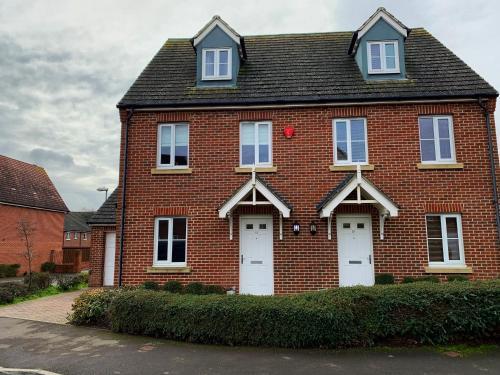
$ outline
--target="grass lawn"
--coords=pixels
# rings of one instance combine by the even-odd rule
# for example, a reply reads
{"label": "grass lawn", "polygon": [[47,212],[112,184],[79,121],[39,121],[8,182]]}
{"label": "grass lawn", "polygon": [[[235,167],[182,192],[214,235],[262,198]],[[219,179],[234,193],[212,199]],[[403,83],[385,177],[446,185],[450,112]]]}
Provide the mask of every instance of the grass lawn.
{"label": "grass lawn", "polygon": [[31,294],[24,296],[15,297],[12,303],[0,303],[0,306],[5,306],[14,304],[26,301],[40,298],[59,294],[83,289],[88,287],[87,283],[81,283],[75,287],[68,290],[64,290],[64,291],[59,288],[55,286],[49,286],[48,288],[37,290]]}

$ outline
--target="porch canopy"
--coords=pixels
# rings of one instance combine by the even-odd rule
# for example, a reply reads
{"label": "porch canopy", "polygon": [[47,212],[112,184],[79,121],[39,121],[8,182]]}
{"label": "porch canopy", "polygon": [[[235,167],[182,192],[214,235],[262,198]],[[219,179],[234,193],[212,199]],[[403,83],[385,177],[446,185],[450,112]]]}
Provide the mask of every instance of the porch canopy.
{"label": "porch canopy", "polygon": [[372,204],[379,210],[380,224],[380,238],[384,240],[384,226],[385,220],[389,217],[393,217],[398,216],[399,207],[385,194],[370,181],[366,177],[362,176],[359,165],[356,174],[350,174],[325,196],[317,205],[317,209],[321,218],[328,218],[328,239],[331,239],[331,220],[334,210],[341,204]]}
{"label": "porch canopy", "polygon": [[283,228],[282,219],[290,217],[292,206],[283,198],[266,182],[253,171],[249,180],[245,183],[225,202],[219,207],[219,218],[229,218],[229,224],[230,238],[232,241],[233,235],[233,230],[232,213],[238,206],[245,205],[250,205],[254,206],[261,205],[273,205],[279,212],[279,232],[280,240],[283,240]]}

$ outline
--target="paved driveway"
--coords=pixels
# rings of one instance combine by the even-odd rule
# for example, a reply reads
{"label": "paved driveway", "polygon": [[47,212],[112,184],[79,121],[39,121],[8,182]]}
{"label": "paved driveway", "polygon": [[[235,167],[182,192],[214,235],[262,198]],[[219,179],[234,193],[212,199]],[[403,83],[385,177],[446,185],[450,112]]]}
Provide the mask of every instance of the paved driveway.
{"label": "paved driveway", "polygon": [[337,351],[315,350],[294,350],[194,345],[144,337],[116,334],[103,330],[6,318],[0,318],[0,368],[41,369],[59,374],[79,375],[84,374],[132,374],[136,375],[161,374],[175,375],[188,374],[284,374],[288,375],[299,374],[354,374],[358,375],[405,374],[500,374],[500,352],[495,352],[463,358],[454,358],[425,349],[349,350]]}
{"label": "paved driveway", "polygon": [[70,312],[73,301],[83,290],[78,291],[63,293],[57,295],[39,298],[37,299],[6,306],[0,306],[0,317],[6,317],[30,320],[53,323],[63,324],[67,324],[67,317]]}

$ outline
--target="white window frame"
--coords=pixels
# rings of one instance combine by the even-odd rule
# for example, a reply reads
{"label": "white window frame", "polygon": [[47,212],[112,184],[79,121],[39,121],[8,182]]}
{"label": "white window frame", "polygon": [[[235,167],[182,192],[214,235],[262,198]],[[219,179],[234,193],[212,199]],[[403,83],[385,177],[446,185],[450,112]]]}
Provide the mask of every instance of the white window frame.
{"label": "white window frame", "polygon": [[83,240],[87,240],[87,233],[82,233],[82,238]]}
{"label": "white window frame", "polygon": [[74,239],[77,240],[78,238],[78,232],[74,232]]}
{"label": "white window frame", "polygon": [[[154,247],[153,262],[153,266],[160,267],[181,267],[187,265],[188,239],[188,217],[156,217],[154,227]],[[185,262],[172,262],[172,256],[173,234],[173,219],[185,219],[186,221],[185,258]],[[157,261],[158,249],[159,223],[161,221],[169,221],[168,234],[168,261]]]}
{"label": "white window frame", "polygon": [[[419,138],[419,145],[420,149],[421,163],[426,164],[445,164],[456,163],[455,147],[454,134],[453,117],[448,115],[433,115],[429,116],[419,116],[418,120]],[[434,143],[435,150],[436,160],[432,161],[423,161],[422,145],[421,143],[422,137],[421,133],[420,120],[423,118],[428,118],[432,119],[433,123]],[[447,159],[441,158],[439,137],[438,126],[438,120],[444,119],[448,120],[450,136],[450,144],[451,158]]]}
{"label": "white window frame", "polygon": [[[162,169],[189,169],[189,163],[190,155],[189,138],[190,134],[189,123],[163,123],[158,125],[157,138],[157,168]],[[176,128],[179,125],[187,125],[187,165],[175,165],[175,150]],[[171,127],[171,163],[169,164],[161,164],[161,133],[162,129],[162,128]]]}
{"label": "white window frame", "polygon": [[[226,47],[228,48],[206,48],[202,49],[202,80],[232,80],[232,48]],[[228,70],[227,75],[219,75],[219,56],[221,51],[228,51]],[[206,52],[214,52],[214,75],[210,76],[206,75]]]}
{"label": "white window frame", "polygon": [[71,240],[71,231],[70,233],[69,231],[65,233],[65,240]]}
{"label": "white window frame", "polygon": [[[465,266],[464,250],[462,228],[461,214],[427,214],[425,218],[426,238],[428,261],[429,266],[443,267],[450,266]],[[437,238],[429,238],[428,234],[427,223],[427,217],[440,217],[441,223],[441,236],[443,251],[443,262],[430,262],[429,245],[429,239],[439,239]],[[449,260],[448,245],[447,229],[446,224],[446,218],[456,218],[457,222],[457,227],[459,243],[459,248],[460,260]]]}
{"label": "white window frame", "polygon": [[[367,56],[368,74],[383,74],[400,73],[399,56],[398,40],[384,40],[380,41],[371,41],[367,42]],[[395,69],[387,69],[386,63],[385,44],[393,44],[395,53]],[[373,69],[372,65],[371,52],[371,45],[380,45],[380,49],[381,69]]]}
{"label": "white window frame", "polygon": [[[240,162],[240,167],[269,167],[273,165],[273,158],[272,135],[272,122],[268,121],[259,121],[255,122],[249,121],[240,122],[240,140],[239,144]],[[243,145],[242,140],[243,130],[243,125],[247,125],[252,123],[254,126],[254,154],[255,152],[254,164],[243,164],[242,156],[242,147]],[[259,152],[258,148],[259,144],[258,139],[258,129],[259,125],[268,125],[269,152],[269,161],[264,163],[260,163],[259,158]]]}
{"label": "white window frame", "polygon": [[[367,126],[367,122],[366,118],[362,117],[356,118],[338,118],[333,120],[332,125],[333,141],[334,161],[334,165],[367,165],[369,160],[368,155],[368,147]],[[351,137],[351,120],[363,120],[364,126],[365,149],[366,161],[364,162],[352,162]],[[346,122],[347,128],[346,127],[347,135],[347,148],[348,160],[338,160],[337,149],[336,145],[337,141],[336,126],[337,122]]]}

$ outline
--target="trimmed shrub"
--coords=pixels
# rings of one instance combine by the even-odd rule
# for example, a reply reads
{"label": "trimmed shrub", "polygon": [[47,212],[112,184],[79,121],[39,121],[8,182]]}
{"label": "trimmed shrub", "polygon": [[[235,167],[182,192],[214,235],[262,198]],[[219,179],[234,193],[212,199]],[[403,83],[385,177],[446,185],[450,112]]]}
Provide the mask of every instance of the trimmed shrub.
{"label": "trimmed shrub", "polygon": [[52,262],[43,262],[41,266],[41,270],[42,272],[46,272],[53,273],[54,272],[56,268],[56,264]]}
{"label": "trimmed shrub", "polygon": [[18,269],[20,268],[20,264],[0,264],[0,278],[15,277],[17,276]]}
{"label": "trimmed shrub", "polygon": [[30,291],[26,285],[20,283],[11,282],[5,283],[0,284],[0,304],[12,303],[15,297],[21,297],[30,294]]}
{"label": "trimmed shrub", "polygon": [[160,288],[159,284],[155,281],[146,281],[142,284],[142,288],[144,289],[151,290],[159,290]]}
{"label": "trimmed shrub", "polygon": [[83,282],[82,276],[80,275],[57,275],[55,278],[59,289],[62,291],[67,291],[75,288],[80,284]]}
{"label": "trimmed shrub", "polygon": [[226,291],[222,286],[218,285],[206,285],[205,288],[205,294],[226,294]]}
{"label": "trimmed shrub", "polygon": [[163,290],[171,293],[182,293],[183,291],[183,285],[178,281],[174,280],[170,280],[165,283],[163,287]]}
{"label": "trimmed shrub", "polygon": [[204,285],[202,283],[198,282],[193,282],[188,284],[187,284],[184,290],[185,293],[188,294],[201,295],[206,294],[206,290]]}
{"label": "trimmed shrub", "polygon": [[[32,282],[32,288],[37,289],[44,289],[50,286],[52,281],[51,276],[49,273],[43,272],[34,272],[31,274]],[[29,286],[29,274],[24,275],[24,283]]]}
{"label": "trimmed shrub", "polygon": [[426,282],[439,283],[440,281],[438,277],[436,276],[431,275],[427,276],[415,277],[408,276],[403,278],[402,283],[409,283],[422,282]]}
{"label": "trimmed shrub", "polygon": [[380,285],[394,284],[395,282],[394,276],[392,274],[388,273],[383,273],[379,274],[376,274],[375,277],[375,284]]}
{"label": "trimmed shrub", "polygon": [[0,305],[3,304],[5,304],[12,303],[14,299],[14,295],[10,290],[2,288],[0,288]]}
{"label": "trimmed shrub", "polygon": [[463,341],[498,340],[500,330],[500,280],[484,282],[454,283],[422,283],[343,288],[290,296],[198,295],[177,294],[139,289],[133,290],[101,290],[97,296],[89,297],[89,292],[85,293],[75,302],[72,320],[74,324],[92,324],[97,321],[110,327],[116,332],[149,335],[156,337],[208,344],[251,345],[298,348],[307,347],[330,347],[366,346],[393,341],[432,344],[442,344]]}
{"label": "trimmed shrub", "polygon": [[447,280],[448,282],[457,281],[469,281],[469,278],[467,276],[461,275],[449,275],[447,276]]}

